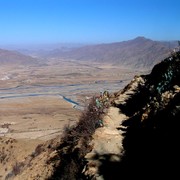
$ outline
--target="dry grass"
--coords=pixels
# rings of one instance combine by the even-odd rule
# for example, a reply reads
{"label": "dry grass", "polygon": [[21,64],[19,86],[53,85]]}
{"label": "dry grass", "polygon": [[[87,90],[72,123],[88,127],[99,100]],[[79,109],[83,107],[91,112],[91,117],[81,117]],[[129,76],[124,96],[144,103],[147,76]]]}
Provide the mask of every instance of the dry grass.
{"label": "dry grass", "polygon": [[93,97],[87,106],[87,107],[81,115],[79,121],[76,126],[66,127],[65,128],[64,134],[61,140],[62,144],[58,147],[59,159],[61,159],[60,163],[58,167],[51,178],[52,179],[62,179],[66,180],[71,179],[83,179],[82,171],[86,163],[85,158],[84,158],[86,154],[92,150],[92,145],[90,145],[90,142],[94,133],[96,129],[101,127],[102,126],[102,122],[100,121],[103,117],[105,113],[104,109],[108,107],[103,105],[105,104],[101,104],[101,106],[97,106],[97,97]]}

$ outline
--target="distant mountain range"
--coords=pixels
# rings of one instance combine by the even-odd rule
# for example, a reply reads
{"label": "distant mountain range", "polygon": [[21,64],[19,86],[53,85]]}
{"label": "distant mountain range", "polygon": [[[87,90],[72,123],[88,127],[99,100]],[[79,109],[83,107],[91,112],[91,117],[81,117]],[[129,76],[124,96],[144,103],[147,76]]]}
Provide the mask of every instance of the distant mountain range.
{"label": "distant mountain range", "polygon": [[37,59],[34,58],[30,56],[22,54],[16,51],[12,51],[8,50],[0,49],[0,65],[12,65],[16,64],[17,65],[25,65],[37,63]]}
{"label": "distant mountain range", "polygon": [[167,57],[172,49],[177,46],[177,42],[176,41],[172,42],[167,42],[155,41],[148,39],[144,37],[137,37],[136,39],[120,42],[118,42],[106,44],[90,45],[77,48],[70,49],[65,51],[61,49],[57,49],[46,54],[46,57],[71,59],[85,61],[91,61],[111,63],[117,65],[122,65],[127,67],[140,68],[151,68],[158,62]]}
{"label": "distant mountain range", "polygon": [[36,63],[37,59],[35,58],[42,59],[51,59],[51,58],[59,60],[60,59],[87,61],[107,63],[123,66],[129,68],[140,68],[151,69],[156,63],[160,62],[164,58],[168,57],[173,48],[178,47],[178,41],[154,41],[150,39],[143,37],[138,37],[131,40],[119,42],[91,45],[68,45],[70,46],[58,45],[50,48],[46,47],[45,49],[41,48],[22,49],[18,49],[15,51],[6,50],[0,49],[0,64],[6,64],[10,63],[23,64]]}

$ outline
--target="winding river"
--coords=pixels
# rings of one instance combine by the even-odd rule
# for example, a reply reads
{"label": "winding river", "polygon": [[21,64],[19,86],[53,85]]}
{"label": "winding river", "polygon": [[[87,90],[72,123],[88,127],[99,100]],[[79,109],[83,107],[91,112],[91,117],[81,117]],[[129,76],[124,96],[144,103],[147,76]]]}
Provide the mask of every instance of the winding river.
{"label": "winding river", "polygon": [[113,92],[118,91],[126,84],[126,81],[116,81],[112,82],[100,81],[101,82],[97,82],[89,84],[76,84],[48,85],[42,85],[20,86],[8,88],[0,88],[0,99],[6,99],[19,98],[37,96],[47,96],[51,95],[60,96],[60,98],[62,98],[66,101],[70,103],[74,106],[83,106],[77,100],[76,96],[79,94],[86,94],[91,93],[91,94],[105,91],[106,90],[110,92],[113,91]]}

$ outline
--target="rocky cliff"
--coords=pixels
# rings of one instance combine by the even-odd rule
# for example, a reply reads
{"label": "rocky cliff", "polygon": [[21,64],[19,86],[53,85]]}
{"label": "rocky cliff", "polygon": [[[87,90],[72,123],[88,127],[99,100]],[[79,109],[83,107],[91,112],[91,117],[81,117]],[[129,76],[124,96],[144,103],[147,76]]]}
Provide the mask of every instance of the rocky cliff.
{"label": "rocky cliff", "polygon": [[179,159],[179,142],[180,132],[179,128],[180,112],[180,52],[176,52],[158,64],[155,65],[150,74],[137,76],[123,89],[118,92],[111,94],[106,93],[101,96],[93,98],[80,118],[78,123],[72,127],[67,127],[62,138],[58,137],[38,146],[31,155],[26,158],[23,162],[17,162],[5,178],[8,179],[29,179],[70,180],[93,179],[103,179],[107,180],[118,179],[147,179],[160,178],[179,179],[178,167]]}

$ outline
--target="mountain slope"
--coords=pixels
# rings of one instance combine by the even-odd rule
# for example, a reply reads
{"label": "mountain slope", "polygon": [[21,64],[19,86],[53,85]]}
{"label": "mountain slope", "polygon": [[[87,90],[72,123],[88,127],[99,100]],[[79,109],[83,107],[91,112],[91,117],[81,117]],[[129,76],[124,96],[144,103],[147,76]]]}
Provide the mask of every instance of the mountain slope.
{"label": "mountain slope", "polygon": [[159,178],[180,179],[178,165],[180,154],[179,142],[180,134],[179,128],[180,124],[180,52],[177,52],[155,65],[150,74],[137,76],[123,89],[110,95],[104,93],[102,97],[97,97],[89,104],[87,109],[82,115],[77,125],[67,128],[64,134],[63,138],[58,137],[41,145],[37,146],[34,152],[22,162],[16,163],[11,172],[6,176],[6,180],[11,179],[15,180],[24,179],[47,179],[51,180],[55,179],[60,180],[79,179],[77,180],[90,179],[102,179],[106,180],[117,179],[122,179],[124,180],[134,178],[134,179]]}
{"label": "mountain slope", "polygon": [[87,46],[82,47],[74,49],[68,52],[56,51],[52,57],[58,57],[72,59],[81,60],[85,61],[85,60],[89,61],[106,62],[121,65],[128,67],[139,68],[152,68],[156,63],[161,61],[163,59],[168,56],[170,51],[170,47],[168,47],[168,43],[150,40],[143,37],[138,37],[132,40],[114,43],[108,44],[103,44]]}
{"label": "mountain slope", "polygon": [[[151,179],[155,178],[167,178],[172,179],[179,178],[179,172],[176,164],[178,163],[180,158],[179,151],[180,151],[179,144],[180,130],[179,132],[180,118],[180,53],[179,51],[155,66],[150,74],[143,76],[135,77],[133,81],[121,91],[114,102],[114,104],[122,113],[129,117],[121,124],[124,138],[122,142],[124,150],[124,154],[118,164],[119,166],[118,171],[114,172],[116,174],[120,177],[126,179],[135,178],[142,179],[146,176]],[[103,163],[101,169],[103,169],[101,173],[109,171],[108,170]],[[108,179],[108,174],[103,175]]]}
{"label": "mountain slope", "polygon": [[25,65],[30,64],[37,63],[37,60],[36,59],[31,57],[32,56],[27,56],[15,51],[11,51],[2,49],[0,49],[0,63],[1,65],[5,65],[10,64],[8,65],[14,64],[18,64]]}

